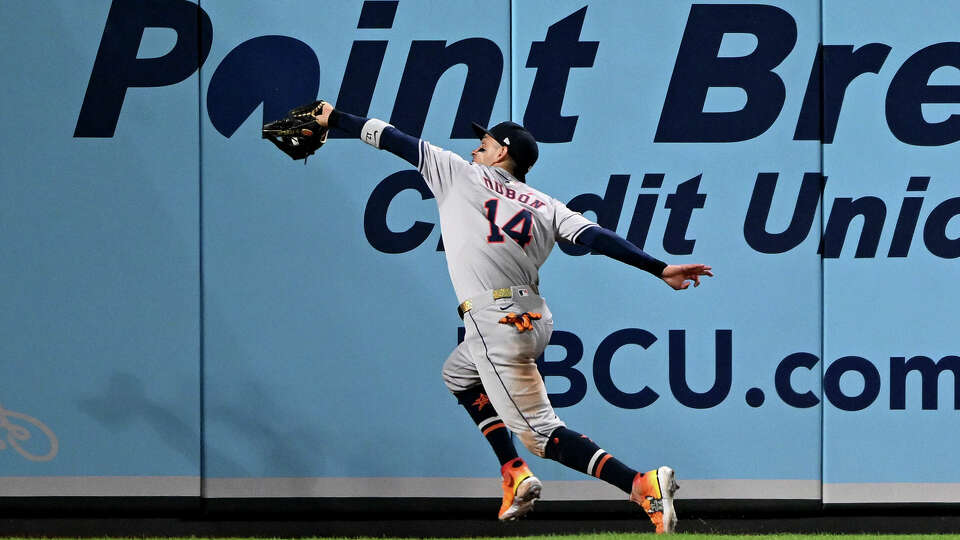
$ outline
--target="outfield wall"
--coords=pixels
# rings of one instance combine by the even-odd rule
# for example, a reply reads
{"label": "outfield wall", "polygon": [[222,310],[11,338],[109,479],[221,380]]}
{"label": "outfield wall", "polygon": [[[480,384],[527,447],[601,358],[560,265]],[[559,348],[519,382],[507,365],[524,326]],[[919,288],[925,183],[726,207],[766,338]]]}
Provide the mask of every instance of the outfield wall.
{"label": "outfield wall", "polygon": [[[561,419],[637,469],[668,463],[679,471],[685,499],[781,499],[844,502],[948,502],[960,500],[960,473],[954,465],[960,397],[960,356],[955,321],[960,230],[960,180],[955,169],[960,133],[960,9],[946,1],[780,1],[761,4],[675,1],[328,2],[307,1],[209,0],[4,0],[0,26],[3,127],[0,137],[0,291],[7,307],[0,313],[0,496],[411,497],[498,497],[497,462],[440,379],[440,367],[459,335],[433,197],[406,163],[354,140],[332,140],[305,165],[291,162],[258,135],[261,123],[319,95],[354,113],[372,116],[466,156],[475,145],[469,122],[521,121],[542,141],[530,182],[668,262],[708,262],[718,275],[699,289],[677,293],[630,267],[562,245],[541,271],[541,289],[555,315],[556,331],[540,365]],[[620,499],[617,489],[533,457],[548,500]]]}

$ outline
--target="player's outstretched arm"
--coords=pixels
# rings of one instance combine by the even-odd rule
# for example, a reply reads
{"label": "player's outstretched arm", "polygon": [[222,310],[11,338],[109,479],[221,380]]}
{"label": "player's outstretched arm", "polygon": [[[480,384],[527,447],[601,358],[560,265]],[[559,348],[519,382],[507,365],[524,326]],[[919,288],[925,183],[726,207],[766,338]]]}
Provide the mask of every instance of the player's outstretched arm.
{"label": "player's outstretched arm", "polygon": [[658,277],[675,290],[680,290],[688,288],[691,282],[696,286],[700,285],[700,276],[713,276],[711,267],[703,264],[669,265],[649,255],[627,240],[602,227],[596,226],[584,230],[576,239],[577,243],[587,246],[597,252],[648,272]]}
{"label": "player's outstretched arm", "polygon": [[376,148],[388,151],[402,158],[415,167],[422,177],[427,186],[434,194],[438,202],[444,198],[462,171],[472,165],[458,155],[410,135],[379,119],[356,116],[336,109],[328,104],[324,104],[314,114],[317,123],[321,126],[338,129]]}
{"label": "player's outstretched arm", "polygon": [[357,116],[337,110],[331,104],[324,104],[315,116],[317,122],[320,126],[334,128],[344,131],[350,136],[360,138],[365,142],[377,148],[389,151],[411,163],[415,167],[419,167],[420,155],[420,139],[413,137],[394,127],[380,120]]}

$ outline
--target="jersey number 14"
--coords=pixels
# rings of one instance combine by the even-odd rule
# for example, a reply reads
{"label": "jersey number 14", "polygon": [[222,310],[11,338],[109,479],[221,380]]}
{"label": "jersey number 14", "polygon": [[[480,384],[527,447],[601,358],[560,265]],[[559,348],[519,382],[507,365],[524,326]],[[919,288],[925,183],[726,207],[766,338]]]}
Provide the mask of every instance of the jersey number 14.
{"label": "jersey number 14", "polygon": [[498,227],[495,222],[499,201],[498,199],[490,199],[483,204],[486,210],[486,217],[489,223],[490,229],[490,233],[487,238],[488,243],[501,243],[505,241],[502,232],[509,236],[523,248],[530,242],[531,238],[530,232],[532,223],[532,213],[528,210],[522,209],[501,227]]}

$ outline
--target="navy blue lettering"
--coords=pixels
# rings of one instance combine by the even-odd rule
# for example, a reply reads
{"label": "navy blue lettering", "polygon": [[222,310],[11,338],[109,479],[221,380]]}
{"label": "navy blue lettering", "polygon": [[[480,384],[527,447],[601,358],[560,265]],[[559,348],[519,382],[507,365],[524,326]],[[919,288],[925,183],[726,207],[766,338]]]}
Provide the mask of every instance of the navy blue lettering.
{"label": "navy blue lettering", "polygon": [[656,401],[659,396],[656,392],[646,386],[634,393],[626,393],[619,389],[612,380],[610,368],[614,354],[622,347],[629,344],[638,345],[645,349],[649,348],[657,339],[653,334],[645,330],[633,328],[627,328],[615,332],[606,337],[599,345],[595,354],[593,369],[594,381],[599,392],[608,402],[615,406],[626,409],[636,409],[645,407]]}
{"label": "navy blue lettering", "polygon": [[890,46],[880,43],[871,43],[854,50],[853,45],[820,45],[811,72],[793,140],[822,140],[825,144],[833,142],[845,93],[850,83],[859,76],[866,73],[878,73],[891,50]]}
{"label": "navy blue lettering", "polygon": [[[133,87],[159,87],[179,83],[198,70],[208,56],[212,42],[212,24],[207,13],[196,4],[182,0],[142,0],[138,1],[114,0],[109,11],[99,47],[75,129],[74,137],[113,137],[127,89]],[[172,28],[176,33],[176,41],[171,51],[159,58],[136,58],[145,28]]]}
{"label": "navy blue lettering", "polygon": [[923,410],[936,410],[938,406],[938,383],[939,375],[945,371],[952,371],[954,382],[954,410],[960,410],[960,356],[946,356],[935,363],[931,358],[924,356],[916,356],[907,360],[903,357],[890,357],[890,379],[891,383],[890,400],[890,410],[902,410],[906,408],[906,379],[909,372],[914,371],[918,372],[922,379],[921,393]]}
{"label": "navy blue lettering", "polygon": [[850,198],[839,198],[835,199],[826,225],[819,252],[826,258],[839,258],[850,224],[854,217],[862,215],[864,219],[861,234],[855,255],[856,258],[870,258],[876,255],[886,214],[886,206],[881,199],[871,196],[866,196],[854,200]]}
{"label": "navy blue lettering", "polygon": [[398,6],[399,0],[368,0],[363,3],[357,27],[359,29],[388,29],[392,27]]}
{"label": "navy blue lettering", "polygon": [[701,409],[711,408],[721,403],[728,396],[732,383],[732,330],[715,330],[715,380],[710,389],[705,392],[694,392],[687,383],[686,375],[685,330],[669,330],[669,376],[671,391],[679,403],[690,408]]}
{"label": "navy blue lettering", "polygon": [[888,126],[893,134],[904,143],[921,146],[937,146],[949,144],[960,140],[960,115],[952,114],[946,120],[936,123],[929,123],[923,118],[922,105],[932,103],[960,104],[960,85],[928,85],[929,76],[938,68],[948,66],[960,69],[960,42],[946,42],[931,45],[922,49],[908,58],[893,77],[886,98],[886,114]]}
{"label": "navy blue lettering", "polygon": [[[335,103],[338,109],[363,117],[368,116],[370,106],[382,66],[388,42],[384,40],[358,41],[353,42],[346,66],[339,93]],[[392,27],[399,1],[390,1],[368,0],[363,3],[357,29],[388,29]],[[342,130],[331,130],[329,136],[333,138],[349,138],[353,135]],[[438,251],[442,250],[438,245]]]}
{"label": "navy blue lettering", "polygon": [[494,198],[487,200],[484,204],[485,212],[485,216],[488,221],[490,233],[487,237],[487,243],[502,243],[505,239],[495,222],[498,208],[499,200]]}
{"label": "navy blue lettering", "polygon": [[212,126],[228,139],[252,113],[262,104],[262,124],[281,118],[291,109],[316,99],[319,86],[320,65],[314,51],[306,44],[294,38],[283,36],[262,36],[245,41],[228,53],[212,75],[207,95],[207,107]]}
{"label": "navy blue lettering", "polygon": [[765,400],[765,395],[761,388],[750,388],[745,395],[745,399],[748,405],[755,408],[762,406]]}
{"label": "navy blue lettering", "polygon": [[548,393],[548,397],[554,408],[568,407],[577,404],[585,397],[587,389],[586,377],[574,367],[582,359],[584,350],[582,342],[574,333],[554,329],[549,344],[563,347],[566,351],[566,355],[562,361],[546,361],[544,352],[536,361],[541,376],[545,379],[552,376],[566,378],[569,382],[570,386],[567,391],[560,393]]}
{"label": "navy blue lettering", "polygon": [[675,255],[692,254],[696,240],[686,238],[687,231],[694,209],[701,209],[705,207],[706,194],[697,193],[702,175],[697,176],[678,185],[675,193],[667,196],[665,206],[670,211],[663,239],[663,246],[666,252]]}
{"label": "navy blue lettering", "polygon": [[537,68],[524,116],[524,125],[538,141],[545,143],[571,142],[579,116],[562,116],[561,110],[571,68],[588,68],[593,66],[599,45],[599,41],[580,41],[579,37],[584,23],[587,7],[584,7],[549,27],[544,42],[532,42],[526,64],[526,68]]}
{"label": "navy blue lettering", "polygon": [[[654,142],[731,142],[749,140],[762,134],[772,126],[784,104],[785,86],[781,78],[772,70],[782,62],[794,47],[797,37],[796,23],[789,13],[780,8],[766,5],[710,5],[694,4],[691,8],[664,103]],[[729,112],[703,112],[708,90],[712,87],[731,87],[743,89],[748,97],[742,110]],[[757,37],[757,49],[744,57],[718,57],[721,43],[725,33],[747,33]]]}
{"label": "navy blue lettering", "polygon": [[[638,195],[634,212],[626,239],[641,249],[643,249],[649,232],[659,195],[657,194],[646,194],[642,193]],[[661,188],[665,175],[661,173],[649,173],[644,175],[640,188]]]}
{"label": "navy blue lettering", "polygon": [[794,371],[801,367],[811,370],[819,361],[818,357],[810,353],[798,352],[789,355],[782,360],[775,371],[775,388],[782,401],[788,405],[799,408],[807,408],[815,406],[820,403],[820,399],[810,390],[801,394],[794,390],[791,384],[790,379]]}
{"label": "navy blue lettering", "polygon": [[502,230],[515,241],[521,248],[525,248],[532,238],[530,234],[532,223],[532,213],[528,210],[522,209],[515,214],[508,222],[504,224]]}
{"label": "navy blue lettering", "polygon": [[951,198],[939,204],[929,215],[924,227],[924,242],[928,250],[933,254],[939,257],[951,259],[960,257],[960,237],[951,239],[946,237],[946,229],[949,222],[954,218],[960,215],[960,198]]}
{"label": "navy blue lettering", "polygon": [[476,138],[471,126],[474,121],[484,125],[489,123],[503,71],[504,60],[500,48],[492,41],[482,38],[469,38],[447,46],[445,41],[413,41],[404,70],[390,122],[399,129],[418,138],[422,133],[429,107],[440,78],[447,70],[458,64],[465,64],[468,70],[460,102],[451,132],[451,138],[470,139]]}
{"label": "navy blue lettering", "polygon": [[[923,197],[904,197],[887,257],[906,257],[909,251],[918,220],[923,200]],[[907,191],[926,191],[930,177],[911,177],[908,184]]]}
{"label": "navy blue lettering", "polygon": [[[381,69],[388,42],[384,41],[355,41],[351,49],[340,90],[336,102],[337,109],[343,109],[359,116],[367,116],[372,98]],[[349,136],[344,132],[343,137]]]}
{"label": "navy blue lettering", "polygon": [[[597,223],[601,226],[611,230],[615,230],[620,218],[629,181],[631,175],[611,175],[603,198],[596,194],[588,193],[578,195],[571,199],[567,205],[569,209],[582,213],[590,211],[595,212],[597,219]],[[576,256],[584,255],[589,252],[590,248],[567,242],[558,243],[561,250],[566,254]]]}
{"label": "navy blue lettering", "polygon": [[[363,117],[368,116],[373,95],[381,70],[387,46],[389,41],[354,41],[348,59],[338,96],[335,104],[338,109]],[[329,137],[336,138],[353,138],[352,134],[343,130],[330,130]],[[364,7],[370,4],[374,2],[365,2]]]}
{"label": "navy blue lettering", "polygon": [[778,173],[758,173],[755,185],[748,208],[743,227],[744,237],[749,246],[760,253],[777,254],[786,252],[796,247],[805,240],[811,229],[825,180],[821,173],[805,173],[803,177],[792,217],[790,223],[782,233],[769,233],[766,227],[778,179]]}
{"label": "navy blue lettering", "polygon": [[396,195],[407,189],[416,189],[421,195],[423,200],[432,199],[433,195],[418,172],[413,170],[404,170],[388,176],[375,187],[366,205],[364,216],[364,230],[367,240],[373,248],[385,253],[403,253],[413,250],[425,241],[435,225],[417,220],[407,231],[395,232],[389,229],[386,222],[387,213],[390,203]]}
{"label": "navy blue lettering", "polygon": [[[857,411],[867,408],[875,401],[879,394],[881,386],[880,376],[876,367],[866,359],[856,356],[845,356],[834,361],[826,370],[823,382],[823,391],[830,403],[841,410],[850,411]],[[864,378],[864,387],[860,394],[853,396],[846,396],[840,388],[840,379],[846,372],[858,372]]]}

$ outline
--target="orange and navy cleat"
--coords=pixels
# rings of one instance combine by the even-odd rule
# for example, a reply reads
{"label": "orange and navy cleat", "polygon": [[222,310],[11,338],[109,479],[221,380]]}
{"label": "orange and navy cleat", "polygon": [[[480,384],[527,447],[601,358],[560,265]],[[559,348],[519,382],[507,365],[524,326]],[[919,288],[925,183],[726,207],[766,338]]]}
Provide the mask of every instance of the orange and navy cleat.
{"label": "orange and navy cleat", "polygon": [[499,513],[499,520],[504,521],[516,520],[532,510],[535,502],[540,496],[542,484],[538,478],[534,476],[522,458],[518,457],[504,464],[501,469],[503,480],[503,501]]}
{"label": "orange and navy cleat", "polygon": [[630,500],[641,506],[655,526],[657,534],[670,533],[674,532],[677,521],[673,503],[674,494],[679,488],[675,480],[674,470],[669,467],[664,466],[644,473],[638,473],[633,482]]}

